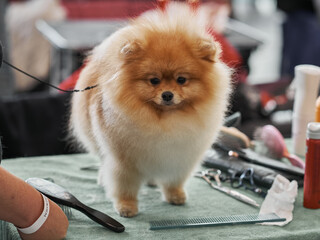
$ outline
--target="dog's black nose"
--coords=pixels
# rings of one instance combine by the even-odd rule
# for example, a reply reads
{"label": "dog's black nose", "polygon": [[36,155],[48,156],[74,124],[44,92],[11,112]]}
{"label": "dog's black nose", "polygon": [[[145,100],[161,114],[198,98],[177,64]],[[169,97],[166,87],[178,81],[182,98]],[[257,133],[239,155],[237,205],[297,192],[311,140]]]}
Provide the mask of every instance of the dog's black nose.
{"label": "dog's black nose", "polygon": [[162,99],[167,102],[171,101],[173,99],[174,95],[173,93],[169,91],[166,91],[162,93]]}

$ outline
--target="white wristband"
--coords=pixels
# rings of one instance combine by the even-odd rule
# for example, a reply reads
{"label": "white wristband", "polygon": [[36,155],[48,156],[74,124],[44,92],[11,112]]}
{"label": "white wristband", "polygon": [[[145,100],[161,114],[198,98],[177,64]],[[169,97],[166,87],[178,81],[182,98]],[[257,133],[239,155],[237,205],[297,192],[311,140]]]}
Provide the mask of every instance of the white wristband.
{"label": "white wristband", "polygon": [[39,230],[41,227],[45,222],[49,215],[49,213],[50,207],[48,198],[42,194],[41,194],[43,198],[44,206],[43,211],[39,218],[30,226],[26,228],[17,228],[19,231],[25,234],[32,234]]}

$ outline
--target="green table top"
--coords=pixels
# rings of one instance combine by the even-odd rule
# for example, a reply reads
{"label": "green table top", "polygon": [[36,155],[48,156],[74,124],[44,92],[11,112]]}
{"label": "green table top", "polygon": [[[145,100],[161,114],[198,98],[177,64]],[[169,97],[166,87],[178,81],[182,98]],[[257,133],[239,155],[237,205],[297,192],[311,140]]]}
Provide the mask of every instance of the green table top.
{"label": "green table top", "polygon": [[[96,184],[97,171],[80,170],[81,167],[98,164],[99,159],[87,154],[70,155],[24,158],[4,160],[2,164],[4,168],[22,179],[26,179],[30,177],[51,178],[58,184],[67,189],[81,201],[89,206],[106,213],[120,222],[127,228],[124,233],[115,233],[97,224],[78,211],[72,209],[72,215],[66,239],[96,239],[216,239],[256,239],[298,239],[320,239],[320,209],[314,210],[307,209],[302,206],[303,198],[303,189],[299,189],[293,214],[293,221],[284,227],[255,225],[250,224],[181,229],[176,229],[153,231],[149,229],[149,221],[168,219],[178,219],[248,214],[258,213],[259,209],[247,205],[229,197],[211,188],[201,179],[192,177],[187,183],[186,188],[188,196],[187,203],[183,206],[173,206],[163,201],[159,188],[142,187],[139,194],[139,215],[131,219],[119,217],[113,208],[110,200],[106,199],[103,188]],[[18,233],[12,224],[7,224],[6,229],[1,229],[7,233],[5,239],[19,239]],[[246,194],[261,204],[263,199],[250,192],[238,190]]]}

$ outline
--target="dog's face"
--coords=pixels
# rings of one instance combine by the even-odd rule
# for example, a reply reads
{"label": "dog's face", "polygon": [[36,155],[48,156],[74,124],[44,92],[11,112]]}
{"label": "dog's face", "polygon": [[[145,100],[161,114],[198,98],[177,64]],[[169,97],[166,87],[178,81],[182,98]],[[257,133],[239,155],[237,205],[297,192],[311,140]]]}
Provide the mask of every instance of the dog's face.
{"label": "dog's face", "polygon": [[123,46],[120,52],[120,56],[123,61],[121,83],[123,95],[122,99],[127,99],[136,103],[134,104],[148,105],[152,109],[159,111],[184,110],[203,101],[213,94],[212,90],[215,84],[213,69],[217,56],[217,47],[213,41],[209,39],[195,39],[188,37],[183,33],[166,33],[158,34],[152,32],[144,35],[143,41],[137,40],[128,43]]}

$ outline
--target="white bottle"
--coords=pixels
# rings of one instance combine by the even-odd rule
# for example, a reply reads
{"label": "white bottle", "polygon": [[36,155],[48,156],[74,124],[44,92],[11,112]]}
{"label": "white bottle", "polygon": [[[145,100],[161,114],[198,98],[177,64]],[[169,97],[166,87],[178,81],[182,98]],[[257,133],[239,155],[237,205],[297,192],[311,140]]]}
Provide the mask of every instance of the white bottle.
{"label": "white bottle", "polygon": [[294,149],[294,153],[301,156],[305,156],[306,136],[306,131],[308,123],[315,121],[315,110],[314,105],[319,92],[320,74],[320,67],[312,65],[299,65],[295,67],[295,76],[294,80],[295,94],[293,111],[292,130],[293,145]]}

